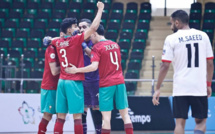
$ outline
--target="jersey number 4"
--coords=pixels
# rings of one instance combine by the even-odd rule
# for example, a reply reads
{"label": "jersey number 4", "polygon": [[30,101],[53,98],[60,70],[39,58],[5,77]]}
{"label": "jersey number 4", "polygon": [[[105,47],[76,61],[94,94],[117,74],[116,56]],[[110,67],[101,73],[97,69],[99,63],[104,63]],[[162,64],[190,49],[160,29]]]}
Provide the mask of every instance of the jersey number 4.
{"label": "jersey number 4", "polygon": [[116,58],[114,63],[113,54],[111,51],[110,54],[111,62],[118,67],[115,69],[118,70],[119,69],[119,65],[118,60],[117,53],[118,52],[114,51],[115,57]]}
{"label": "jersey number 4", "polygon": [[[191,68],[191,64],[192,54],[192,50],[191,49],[192,45],[190,44],[186,44],[187,51],[188,53],[187,52],[188,56],[188,63],[187,67],[190,68]],[[198,43],[194,43],[195,51],[195,58],[194,56],[195,60],[195,67],[199,67],[199,50]]]}

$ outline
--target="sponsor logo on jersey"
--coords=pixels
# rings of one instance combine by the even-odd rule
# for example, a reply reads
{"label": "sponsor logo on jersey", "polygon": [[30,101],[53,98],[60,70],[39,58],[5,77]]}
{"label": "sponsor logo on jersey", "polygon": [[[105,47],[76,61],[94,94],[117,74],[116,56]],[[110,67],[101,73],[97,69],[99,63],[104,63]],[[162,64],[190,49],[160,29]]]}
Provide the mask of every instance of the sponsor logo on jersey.
{"label": "sponsor logo on jersey", "polygon": [[51,59],[54,59],[55,58],[55,54],[53,53],[51,53],[50,56]]}
{"label": "sponsor logo on jersey", "polygon": [[[131,118],[132,123],[142,123],[140,124],[150,123],[151,121],[151,115],[135,115],[135,114],[129,107],[128,109],[128,113],[130,116],[130,120]],[[121,113],[117,113],[117,115],[116,119],[122,119],[121,115],[119,114]]]}
{"label": "sponsor logo on jersey", "polygon": [[19,113],[22,117],[22,119],[25,125],[26,124],[31,124],[29,123],[34,124],[35,124],[35,117],[34,119],[35,110],[31,107],[29,106],[27,102],[23,101],[22,106],[18,108]]}

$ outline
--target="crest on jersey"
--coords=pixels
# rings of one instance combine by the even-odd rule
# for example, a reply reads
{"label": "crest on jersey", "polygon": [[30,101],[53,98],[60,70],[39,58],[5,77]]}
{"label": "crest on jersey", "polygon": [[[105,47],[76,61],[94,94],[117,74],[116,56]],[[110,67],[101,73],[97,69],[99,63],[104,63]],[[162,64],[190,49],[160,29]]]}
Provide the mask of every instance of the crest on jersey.
{"label": "crest on jersey", "polygon": [[50,56],[51,59],[54,59],[55,58],[55,54],[53,53],[51,53]]}

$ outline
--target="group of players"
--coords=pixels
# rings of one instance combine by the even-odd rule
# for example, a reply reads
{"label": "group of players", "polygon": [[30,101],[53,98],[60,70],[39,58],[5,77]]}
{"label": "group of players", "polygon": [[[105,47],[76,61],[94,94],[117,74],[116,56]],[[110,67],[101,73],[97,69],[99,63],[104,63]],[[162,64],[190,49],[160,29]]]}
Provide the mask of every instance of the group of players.
{"label": "group of players", "polygon": [[111,130],[110,119],[111,121],[111,112],[113,109],[113,101],[115,100],[117,109],[119,110],[123,120],[126,134],[133,134],[133,127],[128,112],[128,103],[124,79],[122,71],[121,62],[120,48],[117,43],[105,39],[104,34],[104,28],[100,23],[104,5],[101,1],[97,3],[98,10],[97,14],[92,23],[87,19],[82,19],[77,26],[77,18],[65,18],[62,22],[60,27],[61,29],[61,36],[54,38],[47,37],[43,39],[46,44],[50,43],[45,52],[45,66],[41,88],[41,112],[44,113],[39,126],[38,134],[42,134],[46,133],[48,123],[51,119],[53,114],[57,113],[57,117],[54,129],[55,134],[63,134],[63,127],[67,113],[73,114],[74,124],[74,130],[75,134],[87,134],[87,126],[86,119],[88,108],[93,108],[92,114],[96,129],[96,134],[110,134]]}
{"label": "group of players", "polygon": [[[63,127],[67,113],[73,114],[74,122],[74,128],[75,134],[87,134],[87,128],[86,119],[88,108],[93,108],[92,114],[96,129],[96,134],[110,134],[111,128],[110,122],[111,118],[111,112],[113,109],[113,101],[115,100],[116,106],[124,122],[124,126],[126,134],[133,134],[133,127],[128,112],[128,103],[121,64],[120,48],[118,44],[112,41],[105,39],[104,34],[104,28],[100,23],[104,5],[101,1],[97,3],[98,10],[97,14],[92,23],[87,19],[82,19],[78,27],[76,18],[66,18],[62,21],[61,26],[62,36],[55,38],[45,38],[45,40],[51,42],[46,51],[45,56],[45,67],[41,89],[41,110],[44,114],[39,126],[38,134],[44,134],[49,121],[51,120],[53,114],[57,113],[57,118],[54,129],[55,134],[63,134]],[[174,33],[168,36],[165,41],[163,49],[162,61],[156,89],[152,101],[154,105],[159,105],[160,87],[167,73],[171,62],[174,68],[173,99],[173,114],[176,119],[176,126],[174,132],[176,134],[184,134],[185,123],[187,118],[187,115],[190,105],[192,110],[192,115],[195,119],[196,125],[194,134],[204,134],[206,130],[206,122],[208,110],[208,98],[211,94],[211,84],[213,73],[213,54],[211,44],[209,38],[205,33],[195,29],[190,29],[188,24],[189,18],[186,12],[182,10],[178,10],[171,15],[171,27]]]}

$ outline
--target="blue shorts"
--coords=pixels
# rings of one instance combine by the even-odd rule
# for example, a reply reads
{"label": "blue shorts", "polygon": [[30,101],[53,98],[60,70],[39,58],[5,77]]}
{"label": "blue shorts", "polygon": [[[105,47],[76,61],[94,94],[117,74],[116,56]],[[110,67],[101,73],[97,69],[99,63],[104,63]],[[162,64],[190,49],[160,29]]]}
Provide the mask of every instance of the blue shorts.
{"label": "blue shorts", "polygon": [[98,108],[99,106],[98,96],[99,94],[99,81],[91,82],[87,82],[83,81],[84,91],[84,101],[85,107],[92,108]]}

